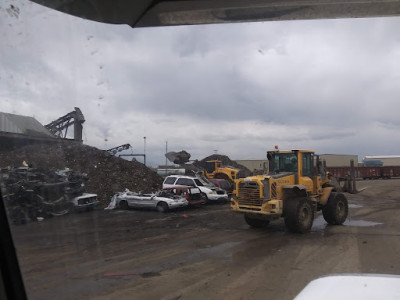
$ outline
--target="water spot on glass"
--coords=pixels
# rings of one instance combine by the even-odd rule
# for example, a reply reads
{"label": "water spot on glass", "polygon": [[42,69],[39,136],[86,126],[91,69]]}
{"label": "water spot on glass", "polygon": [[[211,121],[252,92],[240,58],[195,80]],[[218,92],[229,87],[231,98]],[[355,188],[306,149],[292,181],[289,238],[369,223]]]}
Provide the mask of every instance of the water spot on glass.
{"label": "water spot on glass", "polygon": [[7,13],[12,17],[18,18],[19,16],[20,11],[19,8],[11,4],[9,8],[6,9]]}

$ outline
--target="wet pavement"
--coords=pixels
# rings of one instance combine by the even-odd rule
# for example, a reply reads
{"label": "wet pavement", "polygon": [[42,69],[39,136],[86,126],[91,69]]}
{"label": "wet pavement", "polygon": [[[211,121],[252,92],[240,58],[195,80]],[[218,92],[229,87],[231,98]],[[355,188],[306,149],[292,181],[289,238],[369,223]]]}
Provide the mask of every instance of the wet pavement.
{"label": "wet pavement", "polygon": [[400,180],[382,181],[368,181],[369,188],[360,194],[349,195],[349,218],[342,226],[331,226],[326,223],[321,213],[317,213],[310,233],[302,235],[286,232],[283,220],[274,221],[265,229],[248,228],[241,215],[232,213],[227,204],[208,205],[164,214],[152,211],[108,211],[98,210],[86,213],[73,214],[36,223],[12,227],[28,294],[31,299],[124,299],[292,299],[310,281],[320,276],[335,273],[375,273],[400,274],[400,221],[398,217],[400,210]]}

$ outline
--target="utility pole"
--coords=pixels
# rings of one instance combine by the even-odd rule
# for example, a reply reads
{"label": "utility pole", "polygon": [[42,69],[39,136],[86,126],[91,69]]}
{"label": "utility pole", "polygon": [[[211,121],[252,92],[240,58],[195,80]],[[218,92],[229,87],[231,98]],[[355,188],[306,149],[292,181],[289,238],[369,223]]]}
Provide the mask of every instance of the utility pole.
{"label": "utility pole", "polygon": [[146,167],[146,137],[145,136],[143,137],[144,141],[144,164]]}
{"label": "utility pole", "polygon": [[[165,173],[167,177],[167,173],[168,171],[167,168],[168,170],[167,166],[168,162],[167,161],[167,157],[165,154],[166,159],[165,160]],[[166,155],[168,151],[168,143],[166,140],[166,153],[165,151]]]}

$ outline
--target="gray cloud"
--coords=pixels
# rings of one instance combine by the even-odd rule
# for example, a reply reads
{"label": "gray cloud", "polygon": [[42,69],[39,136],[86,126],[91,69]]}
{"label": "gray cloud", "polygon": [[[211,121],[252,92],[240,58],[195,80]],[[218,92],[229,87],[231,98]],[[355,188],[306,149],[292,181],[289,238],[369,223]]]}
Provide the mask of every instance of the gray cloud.
{"label": "gray cloud", "polygon": [[[305,21],[131,29],[127,26],[108,25],[87,21],[53,11],[24,0],[14,1],[6,0],[0,9],[0,58],[0,106],[2,111],[34,116],[45,124],[79,106],[85,115],[85,141],[89,144],[104,148],[129,142],[140,151],[143,144],[143,135],[147,137],[150,163],[162,163],[166,139],[171,150],[187,149],[196,158],[202,158],[216,149],[235,158],[264,158],[266,150],[279,142],[280,148],[311,148],[324,153],[387,154],[399,154],[398,123],[397,119],[400,71],[400,38],[393,28],[399,28],[400,18]],[[18,18],[6,10],[10,3],[19,8]]]}

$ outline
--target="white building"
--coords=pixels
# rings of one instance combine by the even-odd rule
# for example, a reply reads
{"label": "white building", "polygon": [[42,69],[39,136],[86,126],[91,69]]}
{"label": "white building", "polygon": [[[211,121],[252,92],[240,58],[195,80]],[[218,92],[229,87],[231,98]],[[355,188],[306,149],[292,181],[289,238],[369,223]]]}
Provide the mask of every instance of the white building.
{"label": "white building", "polygon": [[400,166],[400,156],[398,155],[387,155],[385,156],[366,156],[363,158],[363,162],[368,161],[381,161],[383,164],[383,166]]}

